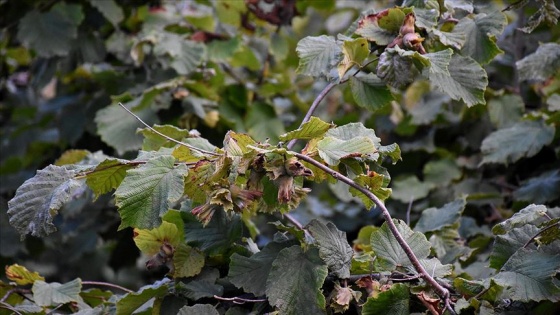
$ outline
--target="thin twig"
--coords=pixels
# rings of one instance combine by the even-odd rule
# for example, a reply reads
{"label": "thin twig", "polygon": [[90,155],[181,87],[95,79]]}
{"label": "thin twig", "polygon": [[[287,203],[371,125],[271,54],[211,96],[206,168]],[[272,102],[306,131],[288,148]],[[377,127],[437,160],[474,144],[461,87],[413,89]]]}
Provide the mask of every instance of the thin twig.
{"label": "thin twig", "polygon": [[[306,114],[299,127],[300,128],[304,123],[308,122],[321,101],[325,98],[325,97],[337,84],[332,82],[325,86],[325,87],[315,99]],[[297,139],[292,139],[286,146],[289,151],[294,146],[297,141]]]}
{"label": "thin twig", "polygon": [[533,236],[524,244],[523,248],[525,248],[531,244],[533,240],[541,234],[550,229],[557,226],[560,226],[560,222],[557,222],[553,224],[545,228],[544,228],[537,233]]}
{"label": "thin twig", "polygon": [[16,309],[10,305],[4,302],[0,302],[0,308],[4,308],[9,310],[19,315],[24,315]]}
{"label": "thin twig", "polygon": [[311,235],[296,218],[294,218],[291,214],[287,213],[283,215],[289,220],[287,221],[289,221],[300,230],[304,231],[305,234],[309,237],[311,237]]}
{"label": "thin twig", "polygon": [[125,292],[130,293],[135,292],[131,290],[115,284],[103,282],[91,281],[82,281],[82,285],[89,285],[102,286],[109,287],[121,290]]}
{"label": "thin twig", "polygon": [[409,227],[410,225],[410,218],[412,207],[413,202],[414,198],[412,195],[407,209],[406,218],[406,223]]}
{"label": "thin twig", "polygon": [[118,105],[122,107],[124,109],[135,118],[142,124],[151,131],[164,138],[172,142],[177,144],[199,152],[205,154],[216,156],[217,156],[221,155],[219,154],[201,149],[179,141],[172,138],[161,133],[153,128],[147,124],[139,117],[121,103],[119,101]]}
{"label": "thin twig", "polygon": [[294,153],[295,157],[309,163],[322,170],[336,179],[354,188],[364,194],[371,200],[381,209],[386,222],[389,228],[399,244],[411,262],[415,269],[425,281],[431,285],[439,296],[446,300],[448,299],[450,294],[448,290],[439,284],[425,269],[421,264],[411,248],[406,242],[398,230],[388,210],[378,197],[376,196],[370,191],[358,184],[351,179],[336,171],[329,168],[321,163],[306,155],[298,153]]}
{"label": "thin twig", "polygon": [[216,295],[212,296],[216,299],[226,301],[230,301],[236,304],[243,304],[247,302],[252,303],[265,302],[268,300],[264,299],[248,299],[237,297],[230,298],[222,297]]}

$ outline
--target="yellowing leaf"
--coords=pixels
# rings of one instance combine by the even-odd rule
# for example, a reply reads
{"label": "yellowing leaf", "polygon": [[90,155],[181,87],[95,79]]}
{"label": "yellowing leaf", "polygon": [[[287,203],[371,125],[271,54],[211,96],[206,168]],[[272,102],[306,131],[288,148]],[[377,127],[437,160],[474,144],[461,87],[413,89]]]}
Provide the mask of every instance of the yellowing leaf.
{"label": "yellowing leaf", "polygon": [[144,229],[134,229],[134,241],[139,249],[145,254],[150,256],[158,253],[162,244],[167,243],[176,248],[182,241],[182,232],[178,230],[177,226],[174,224],[169,222],[163,221],[159,227],[150,230]]}
{"label": "yellowing leaf", "polygon": [[32,284],[37,280],[45,281],[45,278],[39,275],[39,273],[30,271],[23,266],[16,264],[5,267],[6,276],[9,280],[14,281],[19,285],[23,285]]}

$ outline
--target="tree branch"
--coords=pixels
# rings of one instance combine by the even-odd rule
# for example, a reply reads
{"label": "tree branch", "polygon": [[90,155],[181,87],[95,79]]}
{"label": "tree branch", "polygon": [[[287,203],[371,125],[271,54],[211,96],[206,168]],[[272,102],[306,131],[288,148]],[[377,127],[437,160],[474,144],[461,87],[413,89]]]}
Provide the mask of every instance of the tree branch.
{"label": "tree branch", "polygon": [[[313,102],[306,114],[299,127],[300,128],[304,123],[308,122],[321,101],[325,98],[325,97],[336,85],[335,83],[331,82],[323,89]],[[297,141],[297,139],[292,139],[287,145],[287,150],[291,150]]]}
{"label": "tree branch", "polygon": [[139,117],[121,103],[119,101],[118,105],[120,106],[147,128],[158,135],[172,142],[177,144],[188,148],[192,150],[197,151],[201,153],[215,156],[219,156],[221,154],[219,154],[201,149],[185,143],[181,142],[163,134],[153,128],[147,124]]}
{"label": "tree branch", "polygon": [[118,289],[125,292],[130,293],[135,292],[131,290],[115,284],[103,282],[91,281],[82,281],[82,285],[89,285],[102,286],[109,287],[113,288]]}
{"label": "tree branch", "polygon": [[299,153],[293,153],[299,159],[309,163],[322,170],[336,179],[354,188],[364,194],[371,200],[381,209],[386,222],[388,224],[389,228],[399,244],[404,251],[414,267],[421,277],[435,289],[436,293],[446,300],[445,302],[447,307],[449,295],[449,291],[438,283],[425,269],[421,264],[411,248],[406,242],[403,237],[399,232],[388,210],[378,197],[373,194],[373,193],[337,171],[333,170],[310,157]]}
{"label": "tree branch", "polygon": [[548,230],[552,228],[560,225],[560,222],[557,222],[553,224],[545,228],[544,228],[537,233],[532,237],[524,244],[523,248],[525,248],[537,237],[541,234]]}

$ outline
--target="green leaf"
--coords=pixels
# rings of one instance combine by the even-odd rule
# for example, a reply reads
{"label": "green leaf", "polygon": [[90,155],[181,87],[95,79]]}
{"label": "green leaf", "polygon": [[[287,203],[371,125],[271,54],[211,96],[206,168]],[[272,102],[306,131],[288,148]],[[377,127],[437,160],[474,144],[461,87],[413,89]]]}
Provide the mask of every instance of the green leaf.
{"label": "green leaf", "polygon": [[38,55],[42,57],[67,56],[72,48],[72,44],[78,35],[78,27],[84,18],[81,5],[75,4],[67,4],[63,2],[59,2],[52,7],[49,11],[44,13],[34,10],[27,13],[20,21],[17,36],[18,40],[26,47],[35,50]]}
{"label": "green leaf", "polygon": [[246,119],[246,126],[250,135],[255,139],[264,142],[267,138],[274,142],[278,141],[278,135],[285,133],[284,125],[278,117],[273,107],[265,103],[254,103],[249,108]]}
{"label": "green leaf", "polygon": [[402,177],[398,178],[393,182],[392,191],[392,198],[400,201],[404,203],[408,203],[415,200],[421,199],[425,197],[429,194],[430,190],[436,186],[430,182],[420,182],[416,176],[412,175],[410,176]]}
{"label": "green leaf", "polygon": [[300,59],[296,72],[300,74],[307,75],[317,78],[322,77],[329,79],[336,78],[336,72],[332,73],[332,71],[342,59],[342,50],[339,44],[336,43],[335,39],[331,36],[322,35],[317,37],[308,36],[299,41],[296,48],[296,51]]}
{"label": "green leaf", "polygon": [[453,159],[446,158],[439,160],[431,161],[425,164],[423,170],[424,176],[424,180],[433,184],[440,187],[449,185],[452,181],[461,178],[462,172]]}
{"label": "green leaf", "polygon": [[231,58],[235,52],[241,48],[242,43],[239,37],[234,37],[230,39],[223,41],[218,40],[210,42],[207,49],[208,59],[215,62],[227,62],[229,58]]}
{"label": "green leaf", "polygon": [[79,150],[71,149],[73,150],[68,150],[63,153],[53,164],[57,166],[61,166],[65,165],[76,164],[82,161],[91,154],[89,151],[85,150]]}
{"label": "green leaf", "polygon": [[560,289],[555,283],[554,277],[558,272],[560,265],[560,254],[552,254],[544,253],[530,249],[522,248],[515,253],[506,263],[499,272],[493,279],[496,283],[505,288],[505,291],[508,297],[514,300],[522,302],[537,301],[548,300],[552,302],[556,302],[560,301]]}
{"label": "green leaf", "polygon": [[32,178],[27,180],[18,188],[14,197],[8,203],[8,214],[10,217],[10,223],[23,237],[27,234],[39,237],[44,237],[57,230],[53,223],[54,217],[63,206],[74,198],[74,195],[81,192],[85,182],[73,178],[77,175],[77,171],[67,166],[60,167],[60,166],[49,165],[45,169],[37,171],[37,174]]}
{"label": "green leaf", "polygon": [[369,44],[366,39],[362,38],[358,38],[353,40],[345,40],[342,45],[343,58],[338,67],[338,72],[339,77],[343,77],[348,70],[355,66],[359,67],[364,60],[368,57],[369,53]]}
{"label": "green leaf", "polygon": [[314,218],[307,226],[307,228],[315,240],[319,249],[319,255],[327,265],[330,271],[340,279],[348,279],[350,276],[350,269],[353,252],[352,248],[348,243],[345,232],[340,231],[332,222],[328,222],[326,225]]}
{"label": "green leaf", "polygon": [[523,183],[522,183],[521,187],[514,191],[513,196],[515,200],[523,200],[533,202],[538,204],[542,204],[553,201],[560,198],[560,170],[551,170],[553,171],[546,172],[537,177],[531,178]]}
{"label": "green leaf", "polygon": [[404,284],[398,283],[391,285],[389,290],[381,292],[375,297],[369,297],[363,307],[362,312],[363,315],[383,315],[387,314],[396,315],[409,315],[409,287]]}
{"label": "green leaf", "polygon": [[243,224],[239,215],[234,215],[230,218],[228,218],[223,210],[215,212],[211,220],[205,227],[194,217],[189,217],[189,221],[185,222],[185,237],[189,245],[196,247],[204,251],[211,256],[218,255],[229,251],[232,245],[241,238],[243,228]]}
{"label": "green leaf", "polygon": [[216,284],[216,282],[220,275],[217,269],[206,268],[202,270],[202,272],[196,276],[190,281],[186,283],[182,282],[177,282],[175,288],[177,293],[187,298],[195,301],[204,298],[212,297],[215,295],[222,296],[224,290],[223,286]]}
{"label": "green leaf", "polygon": [[279,252],[288,246],[293,244],[293,242],[285,242],[281,243],[275,242],[269,242],[262,250],[249,257],[245,257],[235,253],[231,257],[229,268],[228,278],[233,284],[239,288],[243,288],[247,292],[253,293],[256,296],[261,296],[265,295],[267,278],[268,277],[274,261],[278,255]]}
{"label": "green leaf", "polygon": [[142,306],[147,302],[154,298],[159,298],[163,297],[168,294],[169,288],[169,284],[170,280],[166,278],[163,280],[159,281],[151,285],[143,286],[140,290],[136,292],[128,293],[118,300],[116,304],[116,315],[126,315],[133,314],[135,310]]}
{"label": "green leaf", "polygon": [[489,261],[490,262],[489,267],[499,270],[517,250],[523,248],[527,242],[539,232],[539,229],[533,225],[528,224],[517,228],[513,228],[504,235],[497,235],[495,239]]}
{"label": "green leaf", "polygon": [[464,46],[466,39],[465,33],[455,27],[451,32],[447,32],[434,29],[432,31],[439,39],[442,44],[446,46],[450,46],[458,50],[459,50]]}
{"label": "green leaf", "polygon": [[[177,145],[176,143],[170,141],[158,134],[148,128],[141,128],[143,129],[138,129],[137,133],[141,133],[143,135],[144,139],[142,146],[142,150],[149,151],[156,151],[163,147],[173,147]],[[184,138],[187,138],[189,135],[189,130],[181,129],[171,125],[159,125],[155,124],[152,128],[164,135],[175,140],[180,141]]]}
{"label": "green leaf", "polygon": [[279,139],[283,141],[288,141],[294,139],[302,139],[309,140],[314,138],[318,138],[322,136],[330,129],[335,125],[327,123],[316,117],[312,116],[309,121],[305,122],[301,127],[297,129],[281,135],[280,134]]}
{"label": "green leaf", "polygon": [[[142,144],[142,137],[136,134],[139,123],[124,110],[116,105],[112,105],[97,111],[95,118],[97,126],[97,131],[103,141],[115,149],[120,156],[128,151],[140,149]],[[157,121],[155,113],[150,107],[139,110],[133,110],[133,112],[149,125],[154,125]],[[136,106],[140,103],[141,99],[139,98],[123,105],[130,109]]]}
{"label": "green leaf", "polygon": [[271,54],[279,61],[285,60],[287,56],[290,51],[289,44],[287,38],[283,36],[281,36],[279,32],[274,32],[270,37],[270,44],[269,49]]}
{"label": "green leaf", "polygon": [[154,54],[158,56],[165,56],[167,60],[163,62],[164,68],[171,67],[180,75],[187,75],[197,68],[197,67],[202,61],[206,53],[204,44],[186,39],[183,36],[167,32],[163,32],[157,36],[157,40],[154,45]]}
{"label": "green leaf", "polygon": [[[380,229],[375,230],[371,235],[370,241],[372,248],[377,256],[383,269],[388,271],[392,271],[398,266],[406,267],[411,265],[409,258],[399,244],[397,240],[391,232],[386,222],[383,224]],[[431,245],[423,234],[419,232],[413,232],[403,221],[394,219],[393,221],[406,242],[411,248],[418,259],[424,259],[429,255]]]}
{"label": "green leaf", "polygon": [[[370,172],[367,174],[361,174],[352,179],[358,184],[370,191],[382,201],[386,200],[391,194],[392,190],[387,187],[389,183],[390,179],[383,175],[374,172]],[[352,196],[358,196],[364,204],[367,209],[371,209],[375,204],[371,199],[356,189],[352,187],[348,189]]]}
{"label": "green leaf", "polygon": [[375,74],[371,73],[365,75],[360,74],[350,77],[350,88],[355,101],[360,106],[374,112],[389,104],[395,99],[392,94],[383,81],[378,78]]}
{"label": "green leaf", "polygon": [[175,159],[171,156],[162,156],[151,159],[145,164],[135,169],[128,170],[126,176],[121,184],[115,192],[116,202],[122,221],[119,230],[129,226],[147,229],[158,227],[161,223],[161,217],[170,209],[170,204],[178,200],[183,194],[184,186],[183,177],[187,170],[186,165],[182,164],[174,166]]}
{"label": "green leaf", "polygon": [[524,103],[522,99],[519,95],[511,94],[507,94],[497,98],[493,99],[488,102],[488,111],[490,120],[495,127],[499,129],[510,127],[521,120],[525,109]]}
{"label": "green leaf", "polygon": [[209,304],[195,304],[197,305],[189,306],[185,306],[181,308],[177,314],[178,315],[220,315],[220,314],[213,305]]}
{"label": "green leaf", "polygon": [[531,204],[513,215],[512,217],[496,225],[492,228],[492,232],[496,235],[504,234],[516,227],[523,226],[527,224],[535,224],[534,220],[535,221],[546,216],[547,214],[547,208],[543,205],[539,205]]}
{"label": "green leaf", "polygon": [[267,280],[266,291],[270,304],[276,307],[283,314],[325,314],[325,298],[320,290],[327,275],[328,271],[320,257],[317,249],[312,248],[305,252],[302,251],[301,247],[297,245],[281,250],[273,263],[273,265]]}
{"label": "green leaf", "polygon": [[91,172],[86,175],[86,183],[93,192],[98,197],[115,189],[119,186],[126,175],[127,171],[135,166],[126,160],[109,158],[102,162]]}
{"label": "green leaf", "polygon": [[[435,278],[441,278],[449,276],[453,273],[453,265],[449,264],[443,265],[439,259],[435,258],[428,259],[419,259],[420,264],[424,267],[424,269],[428,271],[431,276]],[[410,267],[413,273],[418,274],[418,273],[414,268]],[[455,259],[452,260],[455,261]]]}
{"label": "green leaf", "polygon": [[461,198],[447,204],[440,208],[429,208],[423,211],[421,216],[416,225],[415,230],[423,233],[440,230],[445,227],[449,227],[458,223],[466,205],[466,198]]}
{"label": "green leaf", "polygon": [[437,67],[437,63],[435,59],[429,59],[433,62],[428,76],[433,86],[438,90],[456,100],[463,100],[469,107],[478,104],[485,104],[484,92],[488,84],[488,78],[486,73],[479,63],[469,57],[465,57],[454,53],[448,67],[449,74],[446,74],[445,71],[436,71],[437,68],[441,69],[441,67]]}
{"label": "green leaf", "polygon": [[383,10],[377,13],[367,15],[361,18],[358,22],[358,26],[355,33],[371,41],[383,46],[389,44],[398,34],[406,13],[399,8],[391,8],[389,9]]}
{"label": "green leaf", "polygon": [[471,57],[478,62],[482,64],[485,64],[493,60],[496,55],[503,53],[503,51],[496,45],[496,37],[502,33],[507,23],[506,17],[501,11],[496,11],[490,14],[480,13],[475,15],[473,20],[470,16],[462,19],[459,22],[455,27],[465,33],[466,37],[466,40],[461,51],[462,55]]}
{"label": "green leaf", "polygon": [[176,278],[188,277],[192,277],[200,273],[205,263],[205,258],[204,254],[197,249],[189,246],[183,243],[181,243],[176,249],[173,256],[173,263],[174,269],[173,276]]}
{"label": "green leaf", "polygon": [[33,285],[32,289],[33,295],[33,299],[38,306],[48,306],[73,302],[80,302],[83,300],[80,296],[82,285],[81,279],[77,278],[64,284],[56,283],[58,282],[47,283],[41,280],[36,280]]}
{"label": "green leaf", "polygon": [[323,139],[317,143],[319,154],[324,161],[331,165],[338,165],[340,159],[358,157],[365,158],[371,160],[376,160],[379,156],[376,149],[380,144],[380,140],[375,134],[375,130],[366,128],[362,123],[351,123],[328,130]]}
{"label": "green leaf", "polygon": [[114,0],[107,0],[101,1],[93,0],[89,0],[89,3],[94,7],[101,12],[104,17],[116,27],[124,18],[124,14],[122,9],[118,6]]}
{"label": "green leaf", "polygon": [[539,46],[535,52],[516,62],[516,66],[518,71],[520,81],[525,80],[531,80],[544,81],[553,76],[560,70],[560,44],[554,43],[544,43]]}
{"label": "green leaf", "polygon": [[554,126],[547,125],[544,121],[521,121],[508,128],[497,130],[486,137],[483,141],[481,147],[483,158],[480,164],[493,163],[509,164],[515,162],[524,157],[531,157],[535,155],[541,150],[543,146],[550,144],[553,140],[555,132]]}

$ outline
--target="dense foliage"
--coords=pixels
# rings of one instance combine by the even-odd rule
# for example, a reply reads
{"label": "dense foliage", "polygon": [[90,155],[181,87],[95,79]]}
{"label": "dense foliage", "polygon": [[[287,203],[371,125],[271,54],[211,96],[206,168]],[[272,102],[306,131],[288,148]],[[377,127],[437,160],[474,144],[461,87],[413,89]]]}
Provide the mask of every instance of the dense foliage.
{"label": "dense foliage", "polygon": [[0,314],[78,313],[83,314],[336,314],[409,314],[417,311],[434,314],[503,314],[511,312],[550,314],[560,311],[560,40],[559,11],[552,0],[492,1],[423,0],[387,1],[157,1],[93,0],[59,1],[0,1],[2,97],[0,255],[7,276],[0,281]]}

